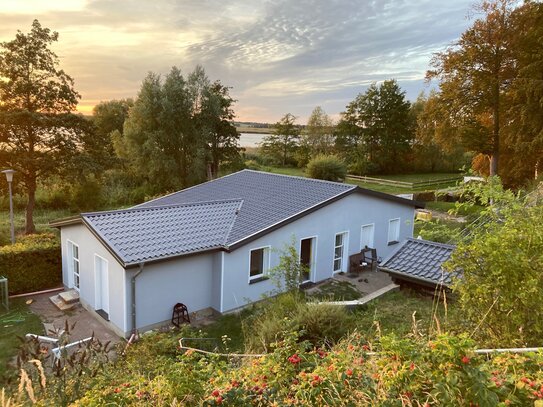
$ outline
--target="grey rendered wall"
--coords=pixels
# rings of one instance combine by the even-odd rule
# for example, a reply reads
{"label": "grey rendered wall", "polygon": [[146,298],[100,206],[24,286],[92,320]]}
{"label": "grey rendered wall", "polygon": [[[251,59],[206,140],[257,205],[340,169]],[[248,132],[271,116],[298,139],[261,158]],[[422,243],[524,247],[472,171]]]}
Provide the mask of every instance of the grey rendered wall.
{"label": "grey rendered wall", "polygon": [[[96,299],[94,261],[94,255],[96,254],[107,260],[108,264],[109,294],[109,315],[110,321],[108,325],[121,335],[126,331],[125,288],[125,273],[122,267],[101,243],[89,230],[84,224],[65,226],[61,228],[63,282],[66,287],[72,288],[70,284],[67,251],[68,239],[79,246],[80,274],[80,299],[83,306],[92,312],[95,308]],[[97,319],[102,317],[96,315]]]}
{"label": "grey rendered wall", "polygon": [[[217,263],[215,259],[217,253],[206,253],[199,255],[178,258],[167,261],[145,265],[143,271],[136,279],[136,305],[137,325],[138,329],[149,328],[163,322],[171,319],[173,306],[179,302],[186,304],[190,312],[195,312],[206,308],[213,307],[213,297],[214,275],[220,274],[220,270],[214,273],[214,268]],[[126,290],[128,294],[127,308],[128,330],[131,330],[131,278],[137,271],[137,269],[128,269],[126,276]]]}
{"label": "grey rendered wall", "polygon": [[[300,239],[317,236],[315,273],[312,277],[312,281],[317,282],[333,276],[333,259],[335,234],[348,230],[348,255],[360,252],[361,225],[375,223],[374,241],[378,256],[385,258],[396,246],[388,246],[388,220],[400,217],[400,241],[412,236],[413,230],[414,208],[396,203],[357,194],[352,194],[299,219],[250,243],[224,255],[224,275],[222,306],[219,311],[225,312],[245,305],[249,302],[261,299],[262,295],[275,288],[270,279],[249,285],[249,266],[250,250],[266,246],[281,250],[294,236],[298,252],[300,248]],[[270,262],[271,267],[278,265],[279,253],[272,250]]]}

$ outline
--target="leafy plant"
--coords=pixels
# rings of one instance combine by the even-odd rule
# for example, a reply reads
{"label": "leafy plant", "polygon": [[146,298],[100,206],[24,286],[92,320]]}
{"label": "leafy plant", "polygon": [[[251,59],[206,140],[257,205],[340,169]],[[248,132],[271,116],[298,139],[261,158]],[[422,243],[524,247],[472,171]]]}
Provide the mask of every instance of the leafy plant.
{"label": "leafy plant", "polygon": [[345,179],[347,171],[346,167],[343,161],[336,156],[332,155],[319,155],[308,162],[306,171],[309,177],[317,179],[332,181],[342,181]]}

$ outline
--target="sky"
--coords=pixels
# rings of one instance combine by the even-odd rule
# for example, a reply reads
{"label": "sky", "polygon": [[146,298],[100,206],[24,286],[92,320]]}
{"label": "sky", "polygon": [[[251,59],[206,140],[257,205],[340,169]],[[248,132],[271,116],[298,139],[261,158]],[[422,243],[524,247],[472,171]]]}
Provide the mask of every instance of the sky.
{"label": "sky", "polygon": [[294,0],[259,1],[251,0],[0,0],[0,42],[13,39],[17,30],[29,32],[33,19],[37,18],[43,26],[59,32],[59,42],[52,47],[61,60],[61,67],[75,79],[76,90],[82,95],[78,110],[87,114],[100,101],[137,96],[142,80],[149,71],[165,74],[175,65],[187,74],[198,64],[202,65],[211,80],[219,79],[222,83],[231,87],[231,94],[237,101],[234,107],[238,121],[276,122],[287,112],[294,114],[304,124],[315,106],[320,106],[335,119],[346,105],[373,83],[395,78],[411,101],[421,92],[430,90],[424,78],[432,54],[443,50],[471,24],[468,15],[474,0],[328,0],[324,1]]}

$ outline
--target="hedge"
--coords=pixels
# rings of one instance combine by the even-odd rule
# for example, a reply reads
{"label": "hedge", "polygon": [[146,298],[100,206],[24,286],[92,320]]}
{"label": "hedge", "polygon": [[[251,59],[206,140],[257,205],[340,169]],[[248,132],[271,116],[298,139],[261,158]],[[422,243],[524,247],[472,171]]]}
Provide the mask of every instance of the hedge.
{"label": "hedge", "polygon": [[20,237],[14,245],[8,245],[0,247],[0,275],[8,278],[9,295],[11,295],[47,289],[60,286],[62,282],[61,259],[61,253],[59,239],[53,234],[38,234]]}

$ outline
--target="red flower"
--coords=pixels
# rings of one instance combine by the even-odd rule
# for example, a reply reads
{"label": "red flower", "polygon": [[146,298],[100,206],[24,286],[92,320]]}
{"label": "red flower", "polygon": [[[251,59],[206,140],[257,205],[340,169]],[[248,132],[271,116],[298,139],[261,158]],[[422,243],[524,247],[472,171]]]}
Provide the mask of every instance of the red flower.
{"label": "red flower", "polygon": [[461,360],[463,364],[469,364],[470,362],[470,358],[467,356],[463,356]]}
{"label": "red flower", "polygon": [[412,361],[410,365],[410,369],[412,372],[415,368],[415,365]]}
{"label": "red flower", "polygon": [[114,389],[114,393],[118,393],[121,392],[121,389],[117,387],[117,388]]}
{"label": "red flower", "polygon": [[292,383],[295,385],[298,385],[299,384],[299,380],[297,379],[293,379]]}
{"label": "red flower", "polygon": [[129,383],[125,383],[121,385],[124,387],[130,387],[131,384]]}
{"label": "red flower", "polygon": [[293,364],[297,364],[301,362],[301,359],[296,353],[288,358],[288,361]]}
{"label": "red flower", "polygon": [[212,393],[211,393],[213,397],[219,397],[220,395],[220,394],[219,390],[215,389],[215,391],[214,389]]}
{"label": "red flower", "polygon": [[368,345],[363,345],[362,348],[364,351],[369,351],[369,349],[370,349]]}
{"label": "red flower", "polygon": [[346,371],[346,375],[348,376],[352,376],[353,374],[353,370],[351,369],[347,369]]}
{"label": "red flower", "polygon": [[231,383],[232,387],[237,387],[235,388],[239,387],[239,382],[235,380],[232,380]]}
{"label": "red flower", "polygon": [[220,396],[219,396],[215,398],[215,402],[220,405],[221,403],[222,405],[223,400],[224,399]]}

